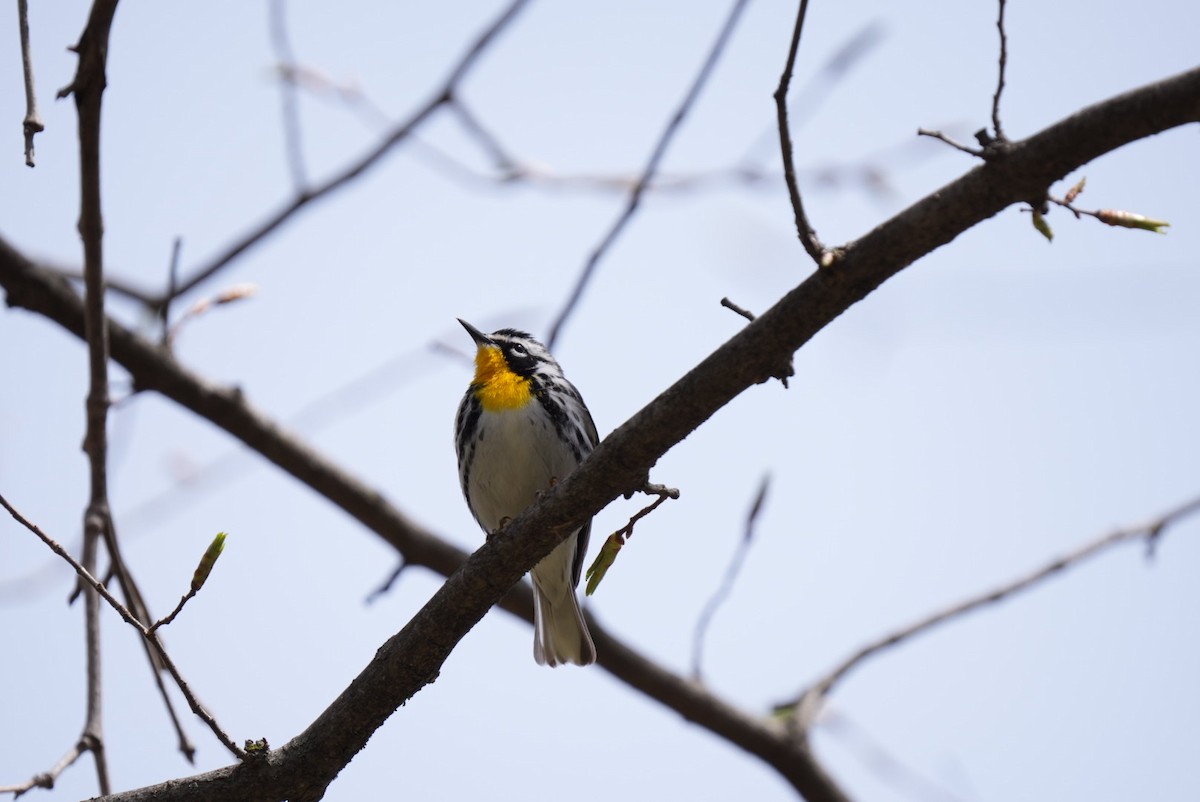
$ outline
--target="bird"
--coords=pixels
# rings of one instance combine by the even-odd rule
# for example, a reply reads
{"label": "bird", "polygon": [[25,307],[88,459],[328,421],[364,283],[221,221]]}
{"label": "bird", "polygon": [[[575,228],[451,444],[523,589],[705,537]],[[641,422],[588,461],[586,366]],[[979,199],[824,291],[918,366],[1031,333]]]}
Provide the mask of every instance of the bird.
{"label": "bird", "polygon": [[[566,478],[598,444],[599,437],[591,414],[578,391],[545,346],[527,332],[505,327],[488,335],[459,318],[476,346],[474,375],[456,412],[455,441],[462,491],[472,515],[488,536],[495,533],[559,481]],[[534,597],[534,659],[539,665],[590,664],[596,661],[596,650],[581,611],[575,590],[580,578],[591,527],[590,519],[531,569]]]}

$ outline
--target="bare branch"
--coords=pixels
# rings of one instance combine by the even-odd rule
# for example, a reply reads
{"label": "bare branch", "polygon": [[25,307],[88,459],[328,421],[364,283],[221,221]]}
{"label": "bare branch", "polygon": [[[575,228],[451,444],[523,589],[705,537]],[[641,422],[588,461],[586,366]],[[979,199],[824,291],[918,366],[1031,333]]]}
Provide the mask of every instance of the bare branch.
{"label": "bare branch", "polygon": [[[151,310],[158,309],[162,301],[158,295],[141,287],[113,276],[105,276],[105,289],[131,300],[139,303]],[[73,267],[68,267],[57,264],[44,263],[44,267],[65,279],[82,284],[84,277],[83,271]]]}
{"label": "bare branch", "polygon": [[1002,142],[1007,141],[1001,125],[1000,112],[1001,97],[1005,86],[1005,77],[1007,62],[1007,38],[1005,26],[1005,20],[1006,0],[998,0],[999,9],[997,23],[999,36],[998,83],[993,97],[992,110],[992,119],[994,136],[997,141]]}
{"label": "bare branch", "polygon": [[1200,496],[1144,524],[1116,531],[1085,544],[1020,577],[986,592],[967,599],[893,632],[863,647],[842,662],[803,692],[798,699],[777,706],[777,711],[794,713],[796,722],[802,731],[811,725],[831,691],[849,673],[870,657],[941,625],[1029,589],[1118,545],[1135,540],[1143,540],[1151,550],[1165,530],[1191,516],[1200,514]]}
{"label": "bare branch", "polygon": [[[76,560],[55,540],[17,511],[4,496],[0,493],[0,505],[21,525],[37,536],[56,554],[70,565],[89,592],[103,599],[117,612],[124,621],[139,632],[183,693],[194,713],[206,723],[217,737],[235,757],[243,758],[245,754],[223,731],[212,716],[199,702],[169,656],[157,635],[107,589],[86,566],[86,562]],[[88,735],[86,731],[81,742],[87,740]],[[95,751],[95,746],[89,745],[88,749]],[[85,553],[88,544],[85,540]]]}
{"label": "bare branch", "polygon": [[269,7],[269,24],[272,43],[277,61],[280,66],[280,88],[282,121],[288,164],[293,183],[293,187],[297,194],[303,194],[309,185],[303,152],[302,130],[299,115],[297,86],[292,77],[296,61],[291,45],[287,24],[287,0],[271,0]]}
{"label": "bare branch", "polygon": [[[501,143],[500,139],[459,96],[446,109],[456,116],[465,134],[476,143],[490,163],[489,169],[477,169],[441,148],[414,135],[409,140],[413,149],[426,157],[430,166],[452,179],[470,187],[522,183],[553,191],[606,192],[628,194],[637,183],[639,173],[562,173],[520,158]],[[674,173],[658,170],[645,187],[645,192],[678,193],[732,186],[773,189],[778,171],[760,164],[758,141],[729,166],[705,170]],[[840,79],[881,40],[883,27],[877,20],[857,31],[811,78],[802,92],[802,101],[792,100],[792,109],[801,104],[806,115],[813,112],[821,95],[830,92]],[[374,129],[388,118],[360,87],[351,82],[337,82],[313,68],[296,64],[279,68],[280,77],[321,98],[340,101]],[[883,170],[872,162],[822,165],[810,170],[823,185],[859,183],[870,192],[879,192]],[[772,125],[760,139],[774,137],[777,154],[778,132]]]}
{"label": "bare branch", "polygon": [[[836,90],[838,85],[862,59],[878,46],[884,37],[885,26],[878,18],[867,23],[841,44],[835,52],[818,68],[810,74],[805,84],[797,90],[789,88],[789,130],[801,126],[819,111],[824,100]],[[761,161],[760,153],[767,153],[771,156],[779,155],[779,135],[777,119],[774,124],[767,126],[746,151],[740,161],[744,164],[753,164]]]}
{"label": "bare branch", "polygon": [[964,145],[951,138],[940,131],[929,130],[922,128],[918,128],[917,135],[936,139],[960,151],[976,157],[981,158],[985,155],[984,150]]}
{"label": "bare branch", "polygon": [[766,474],[761,481],[757,492],[747,514],[743,534],[732,556],[721,583],[706,604],[697,620],[693,636],[692,677],[695,681],[702,681],[701,667],[704,643],[707,631],[716,612],[728,597],[732,590],[750,547],[753,539],[757,519],[763,507],[770,481],[770,475]]}
{"label": "bare branch", "polygon": [[[109,34],[116,9],[116,0],[95,0],[77,47],[78,69],[70,87],[77,109],[80,152],[80,207],[79,228],[84,254],[84,329],[88,352],[89,388],[86,401],[86,427],[83,447],[89,462],[90,492],[83,523],[84,539],[81,569],[90,574],[95,573],[99,543],[111,526],[107,482],[107,416],[109,407],[108,366],[109,348],[107,322],[104,305],[103,238],[100,175],[100,140],[102,95],[106,85],[106,64]],[[81,741],[95,756],[100,792],[107,795],[110,785],[103,741],[99,601],[95,587],[84,586],[87,680],[87,716]]]}
{"label": "bare branch", "polygon": [[87,742],[81,738],[50,770],[35,775],[25,782],[7,786],[0,786],[0,794],[12,793],[14,799],[35,788],[52,789],[55,783],[64,771],[76,762],[84,753],[91,751]]}
{"label": "bare branch", "polygon": [[406,568],[407,564],[402,553],[396,566],[386,579],[377,587],[370,592],[364,600],[367,605],[372,604],[379,598],[389,593]]}
{"label": "bare branch", "polygon": [[682,101],[660,136],[642,173],[632,189],[626,206],[589,257],[567,301],[552,325],[546,343],[549,348],[553,349],[564,325],[576,307],[599,262],[619,236],[638,208],[642,195],[656,173],[659,164],[676,132],[698,97],[720,57],[746,5],[746,0],[736,0],[705,60]]}
{"label": "bare branch", "polygon": [[26,102],[26,112],[23,122],[23,128],[25,144],[25,164],[31,168],[35,166],[34,136],[44,130],[44,124],[38,109],[31,51],[28,12],[28,0],[17,0],[19,24],[19,31]]}
{"label": "bare branch", "polygon": [[[377,145],[341,171],[319,184],[297,194],[280,208],[246,233],[210,262],[197,270],[177,287],[177,295],[187,292],[212,276],[273,233],[311,203],[323,199],[352,182],[376,164],[397,145],[404,141],[441,107],[451,101],[459,84],[487,48],[520,12],[529,0],[514,0],[476,40],[463,56],[442,85],[417,112],[396,127]],[[167,298],[158,298],[158,305],[165,303]]]}
{"label": "bare branch", "polygon": [[776,105],[780,145],[784,166],[784,175],[794,215],[798,235],[805,250],[819,267],[827,267],[832,264],[834,256],[822,245],[808,219],[798,187],[790,129],[787,97],[794,70],[798,49],[807,11],[808,0],[800,0],[797,16],[786,62],[779,84],[774,94]]}
{"label": "bare branch", "polygon": [[160,628],[168,625],[172,623],[182,610],[185,605],[197,594],[198,590],[193,588],[183,595],[180,600],[172,611],[149,627],[149,632],[155,632]]}
{"label": "bare branch", "polygon": [[518,167],[518,162],[500,142],[497,136],[490,131],[460,99],[456,98],[449,108],[455,115],[465,131],[490,158],[505,179],[525,170]]}
{"label": "bare branch", "polygon": [[[177,235],[173,241],[171,258],[168,268],[168,279],[167,290],[163,301],[157,310],[161,328],[161,344],[165,346],[169,344],[171,327],[170,314],[171,303],[179,294],[177,289],[178,285],[180,260],[182,248],[182,238]],[[153,302],[145,302],[149,305]]]}
{"label": "bare branch", "polygon": [[[106,527],[103,533],[104,542],[111,561],[109,571],[120,587],[132,616],[139,622],[139,630],[145,630],[153,619],[148,606],[124,558],[111,514],[106,519]],[[188,737],[161,676],[163,672],[168,670],[168,661],[143,637],[142,645],[163,704],[177,736],[180,751],[189,762],[194,762],[195,748]]]}

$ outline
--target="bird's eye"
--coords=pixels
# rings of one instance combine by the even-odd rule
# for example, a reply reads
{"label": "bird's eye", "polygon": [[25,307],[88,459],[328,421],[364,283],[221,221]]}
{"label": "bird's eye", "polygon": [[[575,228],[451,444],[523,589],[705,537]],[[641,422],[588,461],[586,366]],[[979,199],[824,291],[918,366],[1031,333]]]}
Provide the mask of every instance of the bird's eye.
{"label": "bird's eye", "polygon": [[513,343],[511,346],[511,350],[513,354],[520,356],[526,355],[527,353],[526,348],[522,344],[518,343]]}

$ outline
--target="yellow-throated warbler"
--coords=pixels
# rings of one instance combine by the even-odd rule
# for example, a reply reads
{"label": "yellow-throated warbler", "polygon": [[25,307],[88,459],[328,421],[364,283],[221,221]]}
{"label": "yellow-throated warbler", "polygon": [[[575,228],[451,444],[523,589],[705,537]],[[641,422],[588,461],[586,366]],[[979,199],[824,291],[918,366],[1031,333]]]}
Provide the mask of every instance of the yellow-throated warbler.
{"label": "yellow-throated warbler", "polygon": [[[461,487],[472,514],[486,533],[494,533],[509,519],[516,517],[557,480],[570,474],[599,441],[594,422],[577,389],[564,376],[560,366],[541,343],[525,332],[507,328],[487,335],[459,319],[476,344],[475,374],[456,415],[455,437]],[[582,617],[575,590],[580,578],[591,526],[590,521],[566,539],[532,569],[535,604],[534,657],[538,664],[555,666],[561,663],[591,664],[596,659],[595,647]]]}

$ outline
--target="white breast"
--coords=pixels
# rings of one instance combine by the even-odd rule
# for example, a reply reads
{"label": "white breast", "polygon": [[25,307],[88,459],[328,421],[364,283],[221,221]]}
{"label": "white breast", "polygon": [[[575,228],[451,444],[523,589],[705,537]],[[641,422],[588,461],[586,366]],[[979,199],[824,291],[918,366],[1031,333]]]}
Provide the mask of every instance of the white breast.
{"label": "white breast", "polygon": [[486,531],[497,531],[503,519],[516,517],[536,499],[537,494],[550,488],[552,479],[563,479],[573,471],[577,464],[569,449],[561,445],[553,425],[537,400],[520,409],[495,412],[482,411],[479,424],[484,437],[477,442],[467,487],[469,503],[481,525]]}

